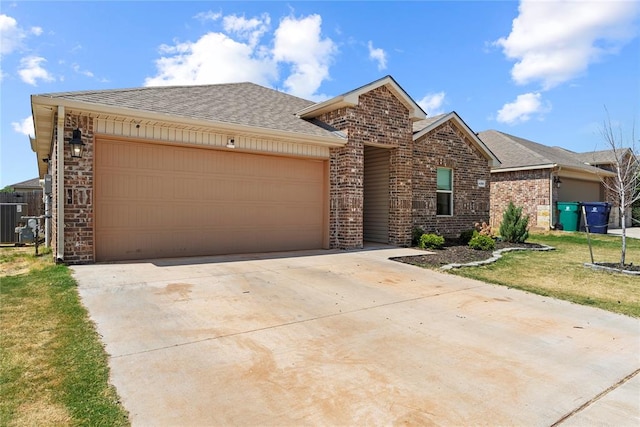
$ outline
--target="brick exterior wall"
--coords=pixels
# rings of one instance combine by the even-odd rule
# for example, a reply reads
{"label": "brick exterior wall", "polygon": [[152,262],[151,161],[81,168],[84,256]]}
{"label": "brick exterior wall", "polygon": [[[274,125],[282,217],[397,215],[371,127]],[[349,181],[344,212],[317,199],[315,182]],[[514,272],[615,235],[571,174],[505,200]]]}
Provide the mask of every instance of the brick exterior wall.
{"label": "brick exterior wall", "polygon": [[552,217],[551,207],[557,202],[557,190],[550,194],[550,185],[551,173],[550,169],[503,172],[493,172],[491,180],[491,226],[498,230],[505,210],[511,200],[518,207],[523,207],[523,215],[529,215],[529,227],[534,229],[547,230],[553,223],[555,216]]}
{"label": "brick exterior wall", "polygon": [[390,199],[389,243],[402,246],[410,245],[411,239],[411,169],[412,125],[407,108],[386,87],[382,86],[360,96],[358,106],[343,108],[318,116],[319,120],[347,133],[349,142],[344,147],[330,149],[330,247],[344,249],[361,248],[363,243],[364,159],[364,144],[372,144],[392,147],[390,155]]}
{"label": "brick exterior wall", "polygon": [[[66,114],[64,121],[64,181],[63,185],[64,211],[64,238],[63,261],[68,264],[81,264],[94,262],[94,218],[93,183],[93,155],[94,151],[93,121],[90,117]],[[57,244],[58,228],[58,192],[57,171],[60,164],[57,154],[57,137],[55,134],[50,165],[53,178],[52,199],[52,246],[55,257],[58,250]],[[78,127],[82,132],[82,139],[85,144],[84,153],[81,159],[71,158],[71,150],[68,142],[72,137],[72,133]]]}
{"label": "brick exterior wall", "polygon": [[[413,153],[413,199],[412,203],[413,219],[413,226],[420,227],[428,233],[435,233],[449,237],[458,237],[461,231],[473,228],[475,222],[489,221],[490,175],[490,167],[487,160],[471,143],[466,135],[450,122],[446,122],[414,142]],[[438,166],[453,169],[453,216],[436,216],[436,183]],[[484,188],[478,186],[478,180],[484,180],[486,184]]]}
{"label": "brick exterior wall", "polygon": [[[329,243],[331,248],[350,249],[363,248],[364,164],[364,146],[369,144],[390,149],[389,173],[389,243],[398,246],[410,246],[413,226],[420,226],[427,230],[455,237],[463,230],[471,228],[475,222],[489,220],[489,191],[490,171],[487,160],[467,139],[466,134],[450,123],[444,124],[414,143],[409,109],[386,87],[382,86],[361,95],[357,106],[341,108],[321,115],[316,118],[346,133],[349,141],[344,147],[330,149],[329,172],[330,226]],[[65,142],[64,173],[64,262],[71,264],[94,263],[94,123],[90,117],[67,114],[64,120],[65,140],[69,141],[75,128],[80,128],[85,146],[83,159],[71,159],[69,145]],[[436,170],[438,166],[452,167],[454,171],[454,215],[450,217],[436,216]],[[57,173],[58,163],[55,137],[50,166],[54,184],[52,243],[56,254],[57,236]],[[486,188],[478,188],[477,180],[486,180]]]}

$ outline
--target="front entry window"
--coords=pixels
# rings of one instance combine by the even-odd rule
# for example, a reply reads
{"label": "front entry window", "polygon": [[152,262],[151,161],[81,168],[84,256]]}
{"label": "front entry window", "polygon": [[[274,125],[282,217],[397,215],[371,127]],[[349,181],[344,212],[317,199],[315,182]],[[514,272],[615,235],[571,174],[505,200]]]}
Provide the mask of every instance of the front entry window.
{"label": "front entry window", "polygon": [[452,169],[446,168],[437,168],[437,215],[451,216],[453,211],[453,206]]}

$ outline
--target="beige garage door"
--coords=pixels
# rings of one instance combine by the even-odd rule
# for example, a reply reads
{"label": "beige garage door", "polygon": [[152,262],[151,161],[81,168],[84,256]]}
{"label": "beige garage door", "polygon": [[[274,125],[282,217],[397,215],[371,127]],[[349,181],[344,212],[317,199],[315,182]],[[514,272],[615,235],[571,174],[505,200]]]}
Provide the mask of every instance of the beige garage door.
{"label": "beige garage door", "polygon": [[136,142],[97,139],[95,149],[95,240],[97,261],[125,260],[164,257],[243,253],[322,248],[326,243],[328,232],[326,208],[327,192],[326,161],[312,160]]}

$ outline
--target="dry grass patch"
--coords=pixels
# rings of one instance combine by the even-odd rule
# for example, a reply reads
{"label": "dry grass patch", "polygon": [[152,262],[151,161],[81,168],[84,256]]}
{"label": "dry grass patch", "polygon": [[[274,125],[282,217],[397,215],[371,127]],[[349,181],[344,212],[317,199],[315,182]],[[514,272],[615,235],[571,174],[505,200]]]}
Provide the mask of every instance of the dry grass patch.
{"label": "dry grass patch", "polygon": [[[608,310],[640,318],[640,279],[636,276],[594,270],[584,267],[584,262],[590,262],[589,247],[584,233],[549,232],[542,234],[533,234],[528,241],[554,246],[557,250],[549,252],[515,252],[504,254],[502,259],[497,263],[481,267],[460,269],[452,273],[459,275],[567,300],[581,304],[594,306]],[[615,236],[599,235],[591,235],[595,262],[618,262],[620,255],[620,238]],[[627,263],[640,264],[640,240],[627,238]]]}
{"label": "dry grass patch", "polygon": [[115,390],[108,385],[108,372],[106,356],[86,312],[79,301],[75,283],[66,267],[54,265],[50,256],[34,257],[32,250],[1,248],[0,255],[2,263],[0,293],[2,304],[0,315],[0,425],[14,426],[31,425],[126,425],[128,421],[124,410],[119,406]]}

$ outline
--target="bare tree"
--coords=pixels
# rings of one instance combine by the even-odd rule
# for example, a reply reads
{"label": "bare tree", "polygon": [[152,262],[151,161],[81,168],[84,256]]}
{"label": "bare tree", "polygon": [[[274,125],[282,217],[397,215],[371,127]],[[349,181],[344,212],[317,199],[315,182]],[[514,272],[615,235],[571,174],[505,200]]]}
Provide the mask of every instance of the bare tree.
{"label": "bare tree", "polygon": [[622,130],[620,127],[614,129],[607,110],[607,118],[604,122],[600,132],[603,139],[612,152],[614,177],[610,179],[603,178],[602,182],[604,186],[614,197],[619,209],[622,231],[622,245],[620,262],[621,268],[625,266],[626,248],[626,234],[627,210],[630,210],[632,204],[640,199],[640,164],[639,155],[635,145],[636,141],[634,128],[632,128],[629,141],[626,141]]}

